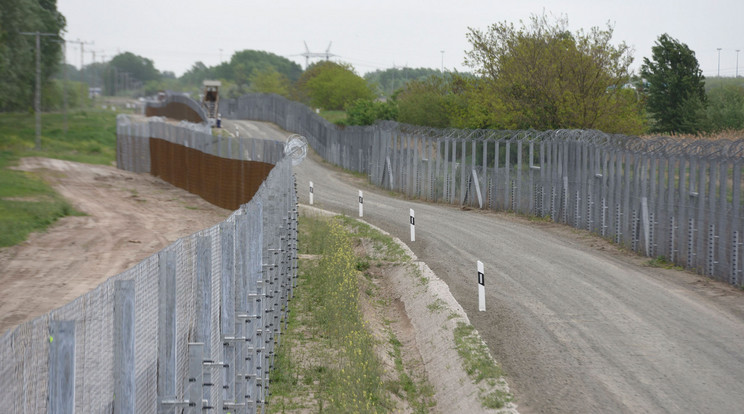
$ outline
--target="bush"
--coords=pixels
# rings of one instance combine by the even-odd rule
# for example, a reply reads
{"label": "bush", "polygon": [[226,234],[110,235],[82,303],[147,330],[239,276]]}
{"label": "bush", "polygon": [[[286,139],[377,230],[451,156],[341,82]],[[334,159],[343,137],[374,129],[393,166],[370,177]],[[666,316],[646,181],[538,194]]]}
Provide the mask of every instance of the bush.
{"label": "bush", "polygon": [[378,101],[373,101],[366,99],[357,99],[346,107],[348,125],[370,125],[379,120],[397,120],[398,116],[398,107],[396,101],[388,101],[384,102]]}

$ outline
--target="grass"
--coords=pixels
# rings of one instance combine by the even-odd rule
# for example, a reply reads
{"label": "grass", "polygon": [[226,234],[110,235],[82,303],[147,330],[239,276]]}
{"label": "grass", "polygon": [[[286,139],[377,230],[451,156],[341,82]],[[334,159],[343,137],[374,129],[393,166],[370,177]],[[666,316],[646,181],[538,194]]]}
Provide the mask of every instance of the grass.
{"label": "grass", "polygon": [[[492,386],[503,376],[503,372],[491,357],[486,346],[483,342],[473,326],[459,321],[453,333],[457,351],[463,362],[463,367],[472,380],[477,384],[485,381]],[[508,402],[512,400],[512,396],[506,393],[497,390],[489,392],[485,392],[480,388],[479,399],[483,407],[496,409],[501,408]]]}
{"label": "grass", "polygon": [[334,124],[340,123],[345,123],[347,118],[346,112],[341,110],[321,110],[319,115],[324,118],[328,121]]}
{"label": "grass", "polygon": [[[350,238],[338,220],[328,221],[303,219],[300,223],[300,233],[314,242],[310,243],[300,242],[302,254],[322,254],[321,259],[314,263],[302,261],[300,282],[294,304],[298,311],[292,313],[285,339],[279,349],[272,378],[272,410],[279,412],[299,406],[316,411],[339,412],[388,412],[393,407],[383,391],[382,371],[374,350],[374,339],[366,328],[359,306],[359,274],[355,267],[358,261],[352,250]],[[305,343],[304,349],[307,354],[301,364],[292,363],[298,352],[291,349],[298,346],[301,342]],[[313,396],[304,401],[298,397],[300,384]]]}
{"label": "grass", "polygon": [[367,240],[372,243],[375,254],[374,259],[397,263],[403,262],[409,258],[405,252],[389,235],[385,235],[373,229],[368,225],[353,219],[347,216],[338,216],[337,219],[352,233],[354,237]]}
{"label": "grass", "polygon": [[439,313],[446,309],[446,303],[438,297],[435,301],[427,305],[427,309],[432,313]]}
{"label": "grass", "polygon": [[415,413],[428,413],[435,404],[433,399],[434,393],[433,387],[425,381],[416,381],[409,375],[404,365],[401,350],[402,344],[388,326],[389,343],[392,347],[391,356],[394,362],[397,379],[388,381],[385,384],[386,389],[391,392],[402,398],[406,398],[410,403]]}
{"label": "grass", "polygon": [[64,115],[60,113],[42,113],[42,122],[41,151],[34,150],[35,142],[35,124],[34,115],[30,113],[0,113],[0,151],[9,151],[16,157],[37,156],[89,163],[110,165],[115,159],[116,149],[116,113],[111,111],[97,110],[79,110],[68,112],[67,130],[65,134]]}
{"label": "grass", "polygon": [[74,211],[68,202],[54,192],[50,186],[33,174],[9,169],[17,164],[21,157],[36,156],[100,164],[111,164],[115,159],[116,125],[116,114],[108,111],[90,110],[88,111],[76,111],[68,113],[67,132],[65,133],[63,114],[50,113],[42,115],[42,128],[41,151],[35,151],[35,118],[33,113],[0,113],[0,247],[12,246],[26,240],[31,232],[42,231],[61,217],[81,214]]}
{"label": "grass", "polygon": [[31,232],[42,231],[58,219],[66,216],[82,214],[75,211],[68,202],[58,195],[43,181],[32,174],[8,169],[8,166],[17,163],[15,158],[9,151],[0,151],[0,247],[12,246],[24,241]]}
{"label": "grass", "polygon": [[665,256],[659,256],[649,260],[645,262],[645,265],[649,267],[669,269],[678,270],[684,270],[684,268],[680,266],[676,265],[672,262],[668,261]]}
{"label": "grass", "polygon": [[[288,324],[275,358],[271,384],[271,411],[278,412],[382,413],[396,411],[396,406],[392,394],[407,401],[414,412],[426,413],[433,404],[433,389],[423,380],[417,380],[404,365],[400,343],[390,326],[391,321],[383,321],[388,343],[386,345],[395,365],[393,377],[386,373],[374,347],[381,345],[374,337],[361,311],[362,296],[366,295],[366,302],[384,308],[389,307],[388,299],[377,297],[377,287],[368,273],[373,265],[378,266],[402,260],[405,254],[389,236],[385,236],[363,224],[342,216],[325,219],[299,218],[299,254],[319,255],[319,259],[303,259],[300,263],[300,277],[293,301]],[[354,254],[353,246],[362,244],[374,249],[374,258],[362,253]]]}

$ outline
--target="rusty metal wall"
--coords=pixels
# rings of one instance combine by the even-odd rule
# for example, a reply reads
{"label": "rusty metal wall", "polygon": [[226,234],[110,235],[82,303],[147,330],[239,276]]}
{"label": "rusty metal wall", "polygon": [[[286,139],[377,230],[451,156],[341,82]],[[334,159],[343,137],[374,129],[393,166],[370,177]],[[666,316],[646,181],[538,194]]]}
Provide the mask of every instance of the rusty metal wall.
{"label": "rusty metal wall", "polygon": [[184,120],[189,122],[198,123],[203,122],[198,113],[188,106],[182,103],[176,102],[171,102],[162,107],[157,107],[147,106],[145,109],[145,115],[149,117],[152,116],[161,116],[178,120]]}
{"label": "rusty metal wall", "polygon": [[186,121],[194,123],[205,123],[208,119],[206,113],[199,103],[184,95],[166,92],[165,101],[151,101],[146,103],[145,111],[145,115],[149,117],[154,116],[160,116],[172,119]]}
{"label": "rusty metal wall", "polygon": [[211,203],[224,208],[234,210],[251,199],[274,166],[273,164],[255,161],[247,161],[218,157],[197,150],[156,138],[150,138],[150,144],[151,174],[160,178],[174,185],[200,196]]}

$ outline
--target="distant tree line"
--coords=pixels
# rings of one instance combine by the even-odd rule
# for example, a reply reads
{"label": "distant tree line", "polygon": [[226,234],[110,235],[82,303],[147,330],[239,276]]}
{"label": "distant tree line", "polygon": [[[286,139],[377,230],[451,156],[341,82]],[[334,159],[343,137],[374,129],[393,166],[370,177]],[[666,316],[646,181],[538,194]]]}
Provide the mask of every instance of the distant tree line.
{"label": "distant tree line", "polygon": [[[506,22],[494,24],[485,30],[469,29],[467,36],[472,48],[466,55],[466,64],[473,69],[475,75],[456,73],[435,73],[407,82],[389,96],[384,87],[378,94],[390,98],[376,103],[356,102],[347,108],[349,124],[370,124],[376,119],[396,119],[400,122],[437,127],[549,130],[567,128],[596,129],[611,133],[640,134],[652,133],[701,134],[744,129],[744,78],[704,79],[693,50],[665,33],[658,37],[650,58],[645,58],[639,76],[631,74],[632,53],[624,43],[612,45],[613,27],[593,28],[588,31],[569,32],[565,16],[549,22],[544,14],[534,16],[518,28]],[[384,79],[379,73],[374,79]]]}
{"label": "distant tree line", "polygon": [[[87,87],[100,87],[103,94],[135,97],[156,94],[160,89],[187,92],[199,100],[202,82],[207,79],[222,81],[221,96],[231,99],[250,92],[275,93],[326,111],[346,111],[345,125],[367,125],[381,119],[442,128],[537,129],[596,129],[611,133],[640,134],[650,133],[695,134],[728,130],[744,130],[744,81],[740,79],[704,79],[694,53],[688,46],[666,34],[659,35],[650,58],[644,58],[639,75],[631,74],[632,52],[625,43],[612,43],[613,26],[570,32],[567,18],[548,19],[543,12],[516,26],[507,22],[496,23],[483,30],[470,28],[466,35],[471,47],[464,62],[473,73],[446,72],[425,68],[394,67],[360,76],[350,64],[319,60],[304,70],[295,62],[269,52],[253,50],[236,51],[228,60],[212,67],[198,61],[180,77],[171,72],[159,72],[152,60],[126,51],[105,62],[94,62],[79,69],[61,62],[61,44],[48,37],[42,40],[43,106],[45,110],[59,109],[65,93],[70,106],[85,105],[88,101]],[[0,0],[0,111],[28,110],[33,103],[35,39],[19,32],[62,33],[66,21],[56,8],[56,0]]]}

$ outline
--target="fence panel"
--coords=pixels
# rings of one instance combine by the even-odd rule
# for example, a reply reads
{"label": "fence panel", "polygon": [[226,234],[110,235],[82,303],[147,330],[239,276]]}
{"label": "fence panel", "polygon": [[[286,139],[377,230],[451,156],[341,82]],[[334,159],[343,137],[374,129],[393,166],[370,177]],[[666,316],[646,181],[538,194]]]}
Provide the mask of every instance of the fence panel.
{"label": "fence panel", "polygon": [[[256,413],[263,408],[269,385],[268,379],[274,355],[274,343],[278,341],[296,277],[296,198],[290,160],[282,158],[282,143],[246,139],[244,144],[256,145],[256,153],[241,152],[233,159],[219,157],[227,147],[198,127],[166,124],[162,119],[139,122],[119,116],[117,127],[117,162],[120,167],[143,173],[152,169],[170,176],[173,181],[198,192],[209,187],[197,181],[203,177],[218,177],[219,194],[230,192],[245,197],[244,180],[220,180],[224,172],[243,170],[238,177],[247,177],[258,163],[249,161],[254,156],[278,161],[266,171],[250,202],[244,204],[222,223],[179,240],[65,306],[4,333],[0,339],[0,404],[5,412],[180,412],[184,409],[199,413],[211,406],[210,412]],[[177,168],[157,160],[157,148],[154,152],[152,142],[166,143],[164,152],[180,160]],[[281,264],[266,271],[265,263]]]}
{"label": "fence panel", "polygon": [[335,127],[305,106],[274,95],[251,94],[229,102],[226,117],[270,121],[287,130],[305,135],[313,148],[327,161],[367,175],[375,185],[401,192],[412,198],[455,204],[478,206],[473,187],[473,169],[479,176],[484,207],[541,216],[587,230],[644,254],[659,256],[674,263],[740,286],[741,217],[741,160],[744,141],[701,141],[609,135],[598,131],[561,130],[557,131],[471,131],[410,126],[387,121],[368,127]]}

